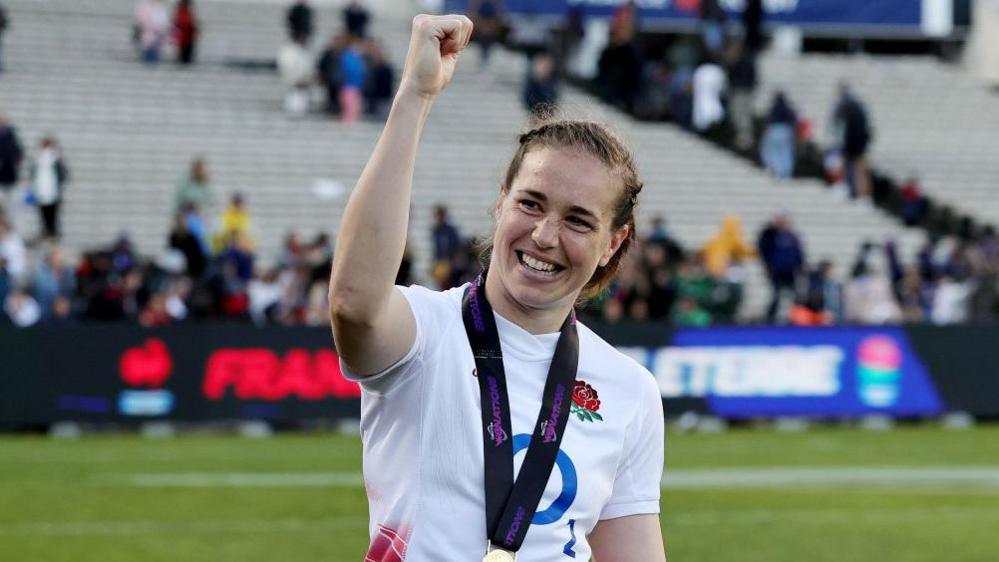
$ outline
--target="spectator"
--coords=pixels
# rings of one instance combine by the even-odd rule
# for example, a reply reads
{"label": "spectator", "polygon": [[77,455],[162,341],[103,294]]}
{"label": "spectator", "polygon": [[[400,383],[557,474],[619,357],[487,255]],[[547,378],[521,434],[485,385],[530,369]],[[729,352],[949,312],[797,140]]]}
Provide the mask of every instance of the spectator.
{"label": "spectator", "polygon": [[547,52],[549,47],[549,29],[548,24],[536,3],[526,3],[521,12],[510,17],[510,43],[525,54],[528,61],[532,61],[535,56],[543,52]]}
{"label": "spectator", "polygon": [[727,88],[727,78],[724,70],[717,64],[713,58],[708,58],[695,69],[692,78],[693,97],[692,120],[694,129],[700,132],[704,132],[721,123],[725,117],[725,109],[721,99]]}
{"label": "spectator", "polygon": [[741,222],[737,217],[729,215],[724,218],[721,227],[716,235],[704,247],[705,266],[708,272],[717,277],[725,277],[730,267],[746,259],[756,257],[756,251],[744,241],[741,228]]}
{"label": "spectator", "polygon": [[69,177],[69,172],[55,139],[51,137],[44,137],[40,143],[39,149],[34,158],[31,174],[31,196],[38,207],[43,225],[43,237],[54,240],[60,236],[59,221],[59,211],[63,197],[64,187]]}
{"label": "spectator", "polygon": [[202,245],[190,229],[183,213],[177,213],[174,226],[169,235],[168,246],[172,249],[181,253],[185,259],[186,273],[194,279],[200,278],[207,265],[207,258]]}
{"label": "spectator", "polygon": [[3,304],[3,309],[7,316],[14,326],[21,328],[33,326],[40,320],[42,315],[40,306],[30,294],[25,289],[19,288],[14,288],[7,296]]}
{"label": "spectator", "polygon": [[173,212],[182,211],[185,205],[192,205],[195,211],[202,214],[208,214],[214,206],[215,201],[214,192],[210,186],[207,165],[203,158],[197,157],[192,162],[188,176],[179,182],[175,195],[173,208]]}
{"label": "spectator", "polygon": [[179,0],[173,17],[173,38],[178,50],[177,64],[186,65],[193,63],[199,29],[197,18],[194,11],[192,0]]}
{"label": "spectator", "polygon": [[170,20],[164,0],[139,0],[136,9],[136,16],[139,42],[141,50],[143,63],[154,65],[159,62],[161,48],[169,32]]}
{"label": "spectator", "polygon": [[738,41],[733,41],[727,53],[727,71],[731,94],[729,104],[731,119],[735,132],[735,142],[737,149],[745,151],[752,147],[754,139],[754,126],[753,122],[754,114],[753,103],[754,93],[757,83],[756,53],[747,46]]}
{"label": "spectator", "polygon": [[365,102],[365,113],[370,117],[381,120],[385,120],[391,107],[395,78],[393,68],[387,60],[381,45],[376,40],[368,40],[367,45],[367,63],[370,70],[364,92]]}
{"label": "spectator", "polygon": [[304,35],[291,36],[291,40],[281,47],[277,59],[278,68],[282,84],[285,89],[284,108],[287,113],[294,117],[300,117],[308,111],[309,105],[309,91],[313,77],[313,66],[311,57],[306,48],[306,39]]}
{"label": "spectator", "polygon": [[718,0],[701,0],[700,5],[700,31],[702,42],[706,52],[717,57],[721,54],[726,42],[726,15]]}
{"label": "spectator", "polygon": [[792,308],[790,319],[791,324],[802,326],[823,326],[841,323],[843,315],[843,304],[842,285],[834,279],[832,262],[824,260],[807,275],[803,293],[796,304]]}
{"label": "spectator", "polygon": [[613,13],[610,25],[610,36],[615,39],[621,42],[630,43],[634,41],[639,28],[639,13],[637,5],[634,1],[630,0],[620,5]]}
{"label": "spectator", "polygon": [[529,113],[533,123],[542,121],[554,111],[559,98],[558,89],[559,76],[557,76],[554,58],[548,54],[536,56],[531,65],[531,71],[525,83],[523,98],[525,108]]}
{"label": "spectator", "polygon": [[899,297],[899,303],[903,321],[907,323],[917,323],[926,321],[930,307],[930,292],[926,287],[917,267],[909,267],[905,272],[897,290]]}
{"label": "spectator", "polygon": [[854,95],[846,82],[840,82],[839,87],[839,95],[833,114],[833,120],[836,139],[844,157],[844,173],[851,199],[870,195],[870,179],[865,156],[872,136],[867,113],[863,105]]}
{"label": "spectator", "polygon": [[844,289],[845,307],[845,320],[852,323],[877,325],[897,323],[901,321],[902,313],[895,296],[887,264],[879,265],[872,263],[871,252],[876,246],[867,242],[863,247],[853,269],[850,280]]}
{"label": "spectator", "polygon": [[669,104],[670,116],[674,123],[690,131],[694,130],[693,116],[694,110],[694,70],[698,56],[697,51],[690,42],[681,39],[671,46],[668,53],[670,66],[673,70],[669,80]]}
{"label": "spectator", "polygon": [[13,209],[13,199],[12,192],[18,180],[23,152],[15,129],[8,124],[4,116],[0,113],[0,195],[0,204]]}
{"label": "spectator", "polygon": [[280,306],[283,294],[283,290],[278,281],[280,269],[271,269],[256,277],[249,282],[247,290],[248,298],[248,311],[251,319],[255,324],[260,325],[278,323],[280,316]]}
{"label": "spectator", "polygon": [[348,33],[355,39],[362,39],[366,38],[366,32],[370,19],[370,13],[359,0],[351,0],[343,10],[343,15],[344,25]]}
{"label": "spectator", "polygon": [[504,23],[504,5],[503,0],[471,0],[468,11],[470,17],[474,23],[474,29],[473,40],[478,43],[480,51],[479,66],[482,70],[488,66],[493,45],[500,40]]}
{"label": "spectator", "polygon": [[609,103],[630,113],[634,107],[636,97],[641,88],[642,68],[642,59],[637,46],[633,40],[627,37],[612,34],[608,44],[601,54],[598,64],[597,83],[601,91],[602,97]]}
{"label": "spectator", "polygon": [[3,5],[0,5],[0,73],[4,72],[3,71],[3,56],[2,58],[3,37],[7,28],[9,27],[9,21],[4,8]]}
{"label": "spectator", "polygon": [[223,212],[221,219],[220,238],[216,240],[216,247],[221,249],[224,244],[224,240],[229,239],[234,232],[243,237],[252,245],[253,241],[252,237],[250,233],[251,227],[251,221],[249,213],[246,208],[244,196],[240,193],[236,192],[231,197],[229,204]]}
{"label": "spectator", "polygon": [[341,56],[349,42],[349,36],[342,33],[332,35],[328,46],[321,55],[317,63],[317,72],[320,81],[327,91],[327,111],[333,115],[338,115],[341,110],[339,98],[343,79],[341,63]]}
{"label": "spectator", "polygon": [[29,271],[29,257],[23,239],[15,230],[7,217],[0,215],[0,259],[3,259],[6,265],[5,269],[10,279],[12,286],[20,286],[27,283]]}
{"label": "spectator", "polygon": [[753,53],[758,53],[762,50],[764,41],[762,30],[762,25],[765,14],[763,4],[763,0],[746,0],[745,6],[742,13],[742,21],[744,32],[744,39],[745,49]]}
{"label": "spectator", "polygon": [[923,223],[929,210],[929,202],[923,194],[916,177],[909,177],[902,187],[899,190],[900,202],[901,206],[899,212],[904,223],[908,226],[916,226]]}
{"label": "spectator", "polygon": [[760,156],[766,169],[775,177],[781,179],[788,179],[792,177],[794,172],[796,155],[796,139],[797,115],[782,90],[775,93],[767,121],[767,125],[760,143]]}
{"label": "spectator", "polygon": [[433,251],[433,263],[431,275],[437,286],[444,290],[451,275],[451,261],[462,248],[462,239],[457,228],[449,220],[447,207],[443,205],[437,205],[434,211],[434,225],[432,229]]}
{"label": "spectator", "polygon": [[772,296],[767,309],[766,318],[768,323],[774,323],[777,319],[784,297],[794,298],[795,284],[805,265],[805,256],[798,236],[792,228],[789,216],[785,213],[780,213],[762,230],[758,238],[757,247],[771,284]]}
{"label": "spectator", "polygon": [[970,315],[970,304],[974,286],[970,279],[962,278],[946,273],[940,280],[935,289],[931,305],[930,317],[933,323],[939,325],[947,325],[963,323],[967,321]]}
{"label": "spectator", "polygon": [[34,297],[41,309],[43,321],[50,321],[55,313],[54,306],[57,299],[62,298],[70,299],[76,290],[76,280],[75,271],[65,261],[62,249],[53,246],[48,252],[45,259],[36,269],[33,281]]}
{"label": "spectator", "polygon": [[[6,301],[6,299],[12,288],[13,282],[7,268],[7,264],[5,256],[0,253],[0,304]],[[4,320],[4,316],[0,316],[0,321]]]}
{"label": "spectator", "polygon": [[296,0],[294,4],[288,9],[286,16],[286,21],[288,29],[288,36],[294,38],[301,38],[302,42],[307,45],[313,33],[313,13],[312,9],[305,0]]}
{"label": "spectator", "polygon": [[365,86],[368,72],[367,65],[364,59],[362,42],[357,39],[352,39],[340,55],[340,65],[342,80],[339,97],[340,113],[340,120],[344,123],[354,123],[360,120],[363,110],[363,90]]}

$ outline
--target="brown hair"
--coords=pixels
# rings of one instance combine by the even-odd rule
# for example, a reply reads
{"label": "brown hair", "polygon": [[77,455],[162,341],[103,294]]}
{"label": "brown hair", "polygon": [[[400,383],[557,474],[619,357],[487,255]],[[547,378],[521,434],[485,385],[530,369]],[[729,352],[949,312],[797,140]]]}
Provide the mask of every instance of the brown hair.
{"label": "brown hair", "polygon": [[[619,268],[620,263],[635,238],[635,211],[643,184],[639,178],[633,155],[623,142],[606,126],[595,122],[559,119],[542,123],[520,135],[517,149],[506,171],[500,190],[500,198],[506,197],[521,168],[524,158],[533,149],[549,147],[581,150],[596,158],[619,177],[622,181],[621,192],[614,205],[611,231],[616,231],[627,225],[630,231],[617,251],[605,266],[599,266],[583,288],[579,300],[584,301],[597,295],[607,287]],[[480,244],[480,260],[483,267],[488,267],[493,246],[493,239],[491,235]]]}

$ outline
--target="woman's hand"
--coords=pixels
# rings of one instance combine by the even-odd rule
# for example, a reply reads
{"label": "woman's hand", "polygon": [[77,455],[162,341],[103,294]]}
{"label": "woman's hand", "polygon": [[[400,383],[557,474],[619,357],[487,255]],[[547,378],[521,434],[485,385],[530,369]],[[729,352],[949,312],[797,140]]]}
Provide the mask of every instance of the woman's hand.
{"label": "woman's hand", "polygon": [[463,15],[450,15],[440,16],[418,15],[413,20],[411,40],[398,94],[414,94],[427,99],[432,99],[442,92],[452,79],[460,53],[469,43],[473,27],[471,20]]}

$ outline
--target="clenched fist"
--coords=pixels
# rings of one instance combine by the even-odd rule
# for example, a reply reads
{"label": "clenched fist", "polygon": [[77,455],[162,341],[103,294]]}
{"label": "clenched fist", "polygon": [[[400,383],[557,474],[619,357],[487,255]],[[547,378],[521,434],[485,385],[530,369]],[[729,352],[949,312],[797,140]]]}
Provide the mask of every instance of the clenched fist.
{"label": "clenched fist", "polygon": [[440,16],[418,15],[413,20],[411,40],[400,86],[400,92],[414,93],[427,98],[431,98],[441,93],[453,77],[459,54],[469,43],[473,27],[471,20],[463,15],[448,15]]}

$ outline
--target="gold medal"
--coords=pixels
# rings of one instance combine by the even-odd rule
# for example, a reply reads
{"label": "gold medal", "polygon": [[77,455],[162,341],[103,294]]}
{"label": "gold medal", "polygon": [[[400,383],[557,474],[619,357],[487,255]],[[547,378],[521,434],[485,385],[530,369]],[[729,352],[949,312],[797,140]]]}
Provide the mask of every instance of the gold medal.
{"label": "gold medal", "polygon": [[487,552],[483,559],[483,562],[516,562],[516,553],[497,548],[493,550],[487,550]]}

